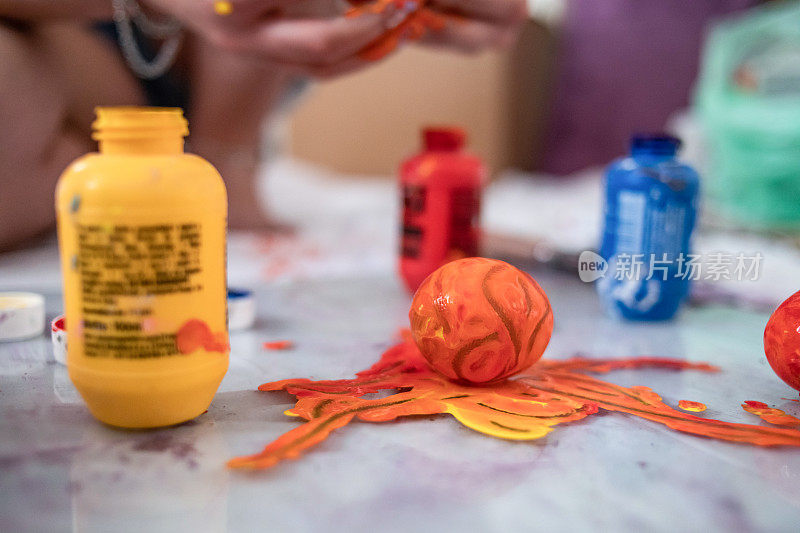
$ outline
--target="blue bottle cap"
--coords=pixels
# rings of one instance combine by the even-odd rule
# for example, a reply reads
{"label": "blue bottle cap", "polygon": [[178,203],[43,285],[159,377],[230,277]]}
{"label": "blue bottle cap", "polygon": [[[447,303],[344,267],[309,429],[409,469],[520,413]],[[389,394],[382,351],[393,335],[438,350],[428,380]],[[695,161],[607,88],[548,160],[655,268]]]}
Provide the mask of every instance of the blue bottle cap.
{"label": "blue bottle cap", "polygon": [[631,154],[643,154],[663,156],[674,156],[682,144],[681,140],[676,137],[665,134],[657,133],[659,134],[636,134],[632,136],[630,143]]}

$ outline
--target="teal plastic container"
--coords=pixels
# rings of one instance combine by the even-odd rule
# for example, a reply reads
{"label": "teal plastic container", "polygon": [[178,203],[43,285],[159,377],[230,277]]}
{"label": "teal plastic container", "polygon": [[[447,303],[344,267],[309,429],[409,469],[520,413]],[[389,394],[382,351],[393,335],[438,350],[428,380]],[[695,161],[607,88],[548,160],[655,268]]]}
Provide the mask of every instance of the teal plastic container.
{"label": "teal plastic container", "polygon": [[771,229],[784,228],[800,228],[800,2],[794,1],[754,9],[737,18],[724,21],[712,28],[704,52],[703,65],[696,96],[696,107],[710,144],[711,167],[706,189],[714,207],[743,226]]}

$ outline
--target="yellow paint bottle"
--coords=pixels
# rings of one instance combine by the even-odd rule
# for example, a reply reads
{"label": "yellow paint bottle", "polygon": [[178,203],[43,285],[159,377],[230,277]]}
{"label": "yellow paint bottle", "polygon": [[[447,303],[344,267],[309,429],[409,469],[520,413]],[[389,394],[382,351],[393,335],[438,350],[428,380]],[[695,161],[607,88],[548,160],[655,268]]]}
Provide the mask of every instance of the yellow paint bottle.
{"label": "yellow paint bottle", "polygon": [[189,133],[181,109],[161,108],[113,107],[97,109],[93,138],[99,142],[99,153],[90,153],[71,164],[59,179],[56,202],[68,341],[67,365],[70,377],[96,419],[111,425],[130,428],[158,427],[188,421],[206,411],[228,367],[228,338],[226,320],[226,256],[225,243],[227,202],[224,184],[216,170],[204,159],[183,152],[183,137]]}

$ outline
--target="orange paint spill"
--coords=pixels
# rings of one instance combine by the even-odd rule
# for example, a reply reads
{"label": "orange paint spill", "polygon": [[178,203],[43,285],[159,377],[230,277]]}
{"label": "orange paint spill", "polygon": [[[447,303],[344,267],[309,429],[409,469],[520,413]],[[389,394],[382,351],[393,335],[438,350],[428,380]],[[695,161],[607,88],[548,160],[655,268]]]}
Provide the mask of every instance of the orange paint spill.
{"label": "orange paint spill", "polygon": [[201,320],[196,319],[192,319],[183,324],[176,334],[176,346],[179,352],[183,354],[188,354],[193,352],[201,347],[207,351],[225,352],[229,350],[227,336],[225,332],[213,333],[207,323]]}
{"label": "orange paint spill", "polygon": [[284,350],[289,349],[293,347],[292,341],[286,340],[279,341],[265,342],[262,345],[263,348],[267,350]]}
{"label": "orange paint spill", "polygon": [[775,408],[770,408],[766,403],[755,401],[746,401],[741,405],[744,410],[759,417],[766,422],[776,425],[785,426],[800,426],[800,419],[787,414],[782,410]]}
{"label": "orange paint spill", "polygon": [[377,0],[373,2],[366,0],[347,0],[354,6],[345,15],[349,17],[357,17],[368,13],[377,14],[382,13],[391,7],[397,10],[398,15],[405,13],[405,16],[397,26],[386,31],[382,36],[359,52],[359,58],[369,61],[375,61],[383,58],[396,49],[403,40],[418,40],[431,31],[440,31],[446,26],[448,18],[457,19],[456,15],[444,15],[426,7],[428,0]]}
{"label": "orange paint spill", "polygon": [[693,412],[702,412],[708,408],[705,404],[698,402],[686,400],[680,400],[678,403],[678,407],[683,410]]}
{"label": "orange paint spill", "polygon": [[[357,374],[355,379],[328,381],[313,381],[306,379],[291,379],[260,385],[260,391],[285,391],[297,397],[297,402],[286,414],[304,419],[305,423],[279,437],[258,453],[233,459],[227,464],[233,468],[264,469],[286,459],[295,459],[310,448],[326,439],[335,429],[345,426],[355,419],[367,422],[385,422],[404,416],[449,414],[471,429],[500,438],[531,441],[546,436],[556,425],[581,420],[603,409],[625,413],[650,420],[678,431],[716,439],[765,446],[800,446],[800,430],[733,423],[701,418],[674,409],[663,403],[659,395],[645,386],[621,387],[588,375],[620,369],[645,368],[715,371],[716,367],[670,359],[648,358],[594,360],[578,358],[561,361],[542,360],[521,377],[487,386],[470,386],[454,383],[431,370],[407,333],[404,341],[386,351],[374,366]],[[396,390],[395,394],[376,399],[362,397],[383,390]]]}

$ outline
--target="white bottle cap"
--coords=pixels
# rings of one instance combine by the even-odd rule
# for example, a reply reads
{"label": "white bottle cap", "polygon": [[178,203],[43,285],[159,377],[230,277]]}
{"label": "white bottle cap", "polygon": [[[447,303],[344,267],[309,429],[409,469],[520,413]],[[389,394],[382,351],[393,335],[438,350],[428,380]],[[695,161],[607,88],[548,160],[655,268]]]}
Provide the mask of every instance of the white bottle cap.
{"label": "white bottle cap", "polygon": [[256,317],[256,304],[254,296],[252,292],[247,290],[235,289],[229,288],[227,294],[228,316],[228,330],[233,331],[248,329],[253,325]]}
{"label": "white bottle cap", "polygon": [[41,294],[22,292],[1,292],[0,297],[0,341],[16,341],[31,338],[42,334],[45,322],[44,298]]}
{"label": "white bottle cap", "polygon": [[66,365],[67,345],[67,335],[64,315],[60,315],[52,320],[51,325],[51,337],[53,345],[53,353],[56,361],[61,364]]}

